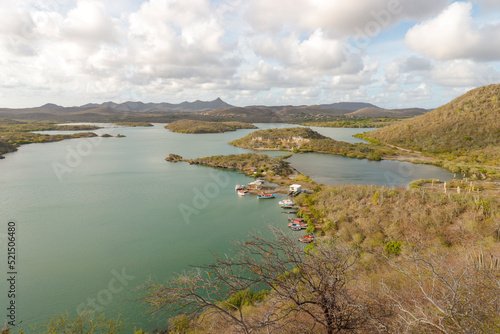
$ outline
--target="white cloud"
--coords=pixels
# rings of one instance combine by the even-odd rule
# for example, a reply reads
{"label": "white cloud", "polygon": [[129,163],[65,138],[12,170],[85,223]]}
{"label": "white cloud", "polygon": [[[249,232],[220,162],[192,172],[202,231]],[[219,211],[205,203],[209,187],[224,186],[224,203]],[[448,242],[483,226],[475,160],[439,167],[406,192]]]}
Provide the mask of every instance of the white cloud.
{"label": "white cloud", "polygon": [[401,84],[416,83],[420,82],[424,79],[428,79],[433,68],[434,64],[429,59],[415,56],[409,56],[396,59],[385,66],[385,80],[389,85],[389,90],[394,91],[399,90]]}
{"label": "white cloud", "polygon": [[478,64],[470,60],[452,60],[454,61],[443,62],[436,66],[433,72],[433,80],[440,85],[447,87],[476,87],[486,85],[500,81],[500,74],[493,65]]}
{"label": "white cloud", "polygon": [[500,40],[500,24],[489,24],[481,26],[475,23],[472,17],[472,4],[464,2],[457,2],[450,5],[445,11],[435,18],[429,20],[417,25],[408,31],[404,42],[412,49],[425,55],[440,60],[463,59],[474,59],[480,61],[500,60],[500,44],[493,42]]}
{"label": "white cloud", "polygon": [[[451,0],[293,0],[123,0],[20,0],[0,2],[2,17],[0,24],[0,106],[32,101],[76,104],[102,100],[131,100],[179,101],[228,96],[234,103],[257,104],[292,101],[297,104],[331,103],[337,100],[370,99],[369,93],[391,102],[410,103],[414,101],[436,105],[433,101],[447,95],[427,94],[435,89],[453,94],[464,87],[486,84],[498,79],[499,63],[481,61],[500,59],[499,45],[490,41],[500,40],[498,20],[493,15],[499,7],[496,0],[472,0],[481,8],[472,10],[470,2],[458,2],[448,6]],[[410,53],[401,38],[410,21],[417,24],[407,34],[405,43],[420,54]]]}
{"label": "white cloud", "polygon": [[364,60],[365,64],[364,67],[360,72],[356,74],[352,74],[338,75],[332,77],[329,88],[333,89],[342,90],[355,90],[370,84],[374,82],[373,76],[377,71],[379,66],[378,62],[374,62],[370,63],[368,58]]}
{"label": "white cloud", "polygon": [[399,96],[400,100],[405,101],[411,101],[426,100],[430,99],[432,95],[432,91],[428,84],[424,83],[422,83],[417,87],[413,88],[409,88],[400,93]]}
{"label": "white cloud", "polygon": [[66,41],[71,41],[75,44],[82,46],[87,46],[93,48],[99,47],[100,43],[118,43],[118,24],[117,20],[112,18],[106,11],[104,4],[97,0],[79,0],[76,8],[70,10],[61,25],[61,38]]}
{"label": "white cloud", "polygon": [[313,73],[321,73],[324,75],[331,73],[345,72],[352,73],[357,72],[362,69],[358,55],[349,52],[344,41],[327,38],[321,29],[317,29],[306,39],[300,40],[298,36],[292,34],[279,39],[269,36],[263,40],[258,39],[253,42],[252,46],[257,56],[278,61],[283,66],[297,70],[307,70]]}
{"label": "white cloud", "polygon": [[486,10],[500,10],[500,2],[497,0],[474,0],[475,4],[476,3],[482,8]]}
{"label": "white cloud", "polygon": [[449,0],[421,0],[417,3],[413,0],[361,0],[355,1],[333,0],[328,1],[320,0],[297,0],[291,2],[287,0],[254,0],[248,8],[247,15],[249,22],[256,31],[275,32],[286,30],[291,27],[313,31],[321,27],[328,36],[336,38],[341,37],[358,36],[362,34],[373,37],[387,28],[396,24],[400,21],[406,19],[416,20],[438,13],[448,4]]}

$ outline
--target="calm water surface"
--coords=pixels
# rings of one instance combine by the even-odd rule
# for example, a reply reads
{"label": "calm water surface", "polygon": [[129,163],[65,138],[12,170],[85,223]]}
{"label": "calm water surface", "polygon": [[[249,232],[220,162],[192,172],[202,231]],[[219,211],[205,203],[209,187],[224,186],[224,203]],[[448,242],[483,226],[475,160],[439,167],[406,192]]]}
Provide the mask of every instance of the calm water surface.
{"label": "calm water surface", "polygon": [[[235,195],[234,185],[252,181],[249,177],[237,172],[179,163],[168,163],[163,160],[171,152],[190,158],[221,154],[238,154],[250,151],[226,145],[230,141],[242,137],[255,130],[240,130],[223,134],[190,135],[173,133],[163,128],[163,123],[144,128],[108,128],[102,133],[125,134],[126,138],[75,139],[54,143],[24,145],[18,152],[7,154],[5,160],[0,161],[0,227],[0,254],[6,254],[6,222],[15,221],[18,228],[18,243],[17,322],[23,320],[25,324],[42,322],[50,316],[67,312],[74,314],[85,307],[92,311],[105,312],[107,316],[118,316],[147,330],[165,325],[142,314],[147,310],[139,305],[137,287],[150,277],[162,281],[194,264],[207,263],[213,259],[213,254],[229,251],[231,240],[244,238],[246,233],[258,231],[268,235],[267,224],[286,227],[286,215],[282,214],[276,200],[258,200],[254,197],[241,198]],[[346,183],[404,185],[413,179],[434,177],[451,179],[451,174],[437,168],[386,161],[374,162],[317,154],[298,154],[289,159],[293,165],[319,182],[330,184]],[[341,140],[358,141],[351,135],[367,129],[341,129],[313,128],[323,134]],[[3,279],[0,283],[0,307],[6,308],[6,283]],[[261,128],[284,127],[288,124],[256,124]],[[2,257],[0,265],[5,272],[6,259]],[[393,174],[390,182],[386,180],[386,173]],[[1,312],[0,319],[4,323],[6,312]],[[273,157],[284,152],[272,152]]]}

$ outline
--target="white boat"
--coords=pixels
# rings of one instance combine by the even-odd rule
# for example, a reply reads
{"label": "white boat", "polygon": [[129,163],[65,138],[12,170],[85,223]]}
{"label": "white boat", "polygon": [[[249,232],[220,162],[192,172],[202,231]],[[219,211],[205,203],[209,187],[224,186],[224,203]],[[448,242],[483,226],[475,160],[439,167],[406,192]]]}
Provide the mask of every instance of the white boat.
{"label": "white boat", "polygon": [[237,193],[239,196],[243,196],[247,195],[247,191],[245,190],[244,190],[241,189],[237,191]]}
{"label": "white boat", "polygon": [[288,206],[293,206],[295,205],[294,201],[290,199],[286,199],[286,200],[279,201],[279,205],[283,207],[283,206],[290,207]]}

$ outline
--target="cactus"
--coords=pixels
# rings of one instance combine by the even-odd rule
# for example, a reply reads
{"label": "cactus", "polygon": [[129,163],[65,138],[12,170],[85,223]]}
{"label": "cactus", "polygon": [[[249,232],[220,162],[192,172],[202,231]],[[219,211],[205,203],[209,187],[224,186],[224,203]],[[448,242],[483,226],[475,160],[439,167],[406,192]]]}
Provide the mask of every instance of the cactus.
{"label": "cactus", "polygon": [[485,261],[485,258],[484,253],[482,247],[479,252],[479,254],[475,255],[477,254],[473,251],[472,253],[469,253],[470,260],[471,260],[474,266],[478,269],[483,269],[496,270],[500,268],[499,258],[493,258],[495,257],[491,254],[490,253],[489,260]]}

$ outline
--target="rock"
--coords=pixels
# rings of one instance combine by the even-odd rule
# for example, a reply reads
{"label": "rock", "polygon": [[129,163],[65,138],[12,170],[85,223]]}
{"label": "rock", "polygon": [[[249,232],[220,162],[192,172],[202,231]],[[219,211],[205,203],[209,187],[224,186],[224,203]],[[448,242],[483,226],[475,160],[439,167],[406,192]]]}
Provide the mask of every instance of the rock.
{"label": "rock", "polygon": [[169,154],[169,156],[164,159],[167,161],[172,162],[183,161],[183,157],[179,155],[173,154]]}
{"label": "rock", "polygon": [[101,135],[101,137],[105,137],[105,138],[109,137],[113,137],[109,134],[105,134]]}

